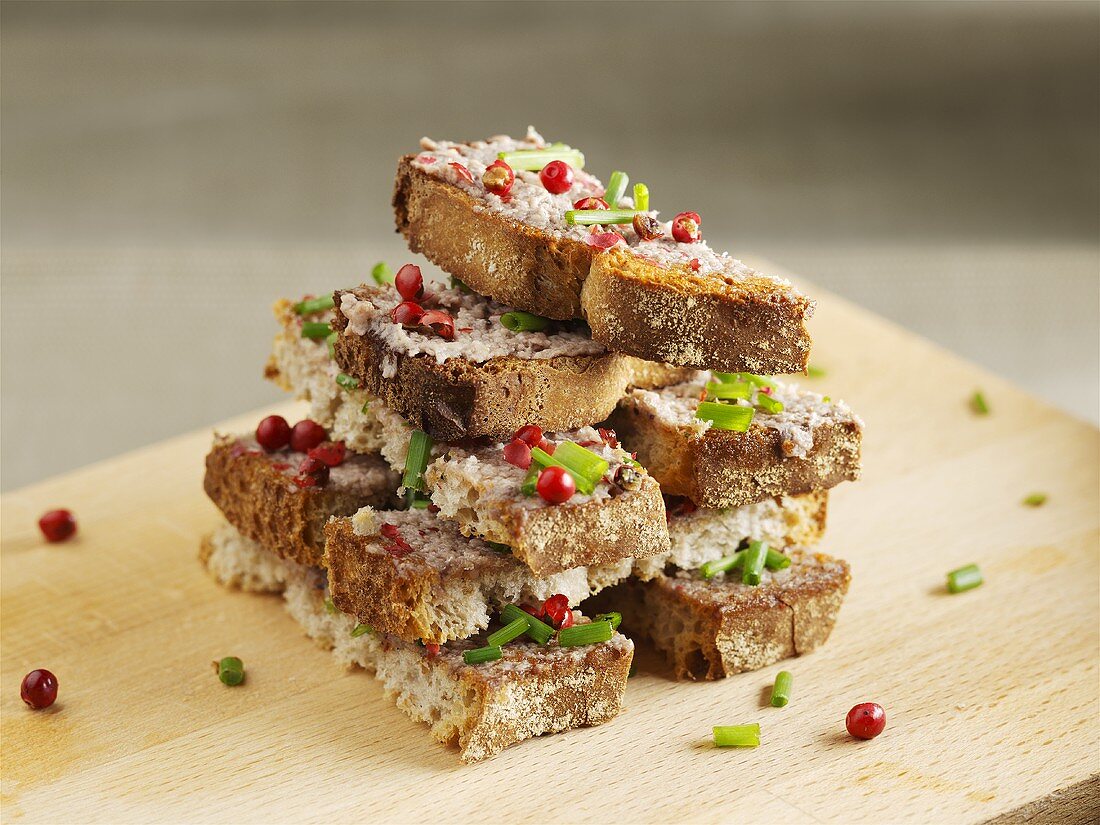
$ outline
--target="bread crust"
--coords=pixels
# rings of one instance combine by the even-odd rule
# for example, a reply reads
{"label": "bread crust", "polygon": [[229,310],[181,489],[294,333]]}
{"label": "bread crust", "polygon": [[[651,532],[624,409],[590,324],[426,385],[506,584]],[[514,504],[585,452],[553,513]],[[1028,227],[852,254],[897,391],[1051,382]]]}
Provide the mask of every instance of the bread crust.
{"label": "bread crust", "polygon": [[[532,423],[549,432],[564,432],[604,420],[628,387],[655,388],[688,379],[690,371],[609,352],[596,356],[563,356],[546,359],[532,359],[509,356],[492,358],[481,364],[454,357],[439,365],[434,358],[420,354],[410,356],[395,352],[377,336],[370,333],[363,335],[339,335],[335,343],[335,358],[343,371],[359,380],[361,387],[435,439],[449,442],[482,437],[506,442],[519,427]],[[341,333],[347,328],[347,317],[337,310],[332,328]],[[384,363],[393,367],[392,377],[384,377]],[[339,308],[343,291],[335,292],[335,303]]]}
{"label": "bread crust", "polygon": [[646,636],[667,659],[675,678],[682,680],[712,680],[759,668],[812,651],[829,638],[851,579],[848,563],[823,554],[793,551],[791,568],[755,587],[741,584],[736,576],[707,582],[696,574],[663,575],[644,583],[634,578],[598,595],[591,610],[607,604],[623,614],[623,631],[636,637]]}
{"label": "bread crust", "polygon": [[397,478],[381,458],[377,459],[378,471],[391,481],[367,495],[328,487],[301,488],[289,481],[286,475],[275,467],[272,458],[265,454],[238,450],[235,439],[222,437],[217,439],[206,459],[204,491],[233,526],[248,538],[261,544],[282,558],[308,565],[320,565],[324,544],[324,525],[332,515],[351,515],[364,506],[383,507],[395,506]]}
{"label": "bread crust", "polygon": [[811,345],[804,321],[813,313],[813,301],[763,276],[733,279],[697,275],[685,266],[666,271],[620,249],[602,253],[578,240],[557,237],[487,210],[466,192],[413,167],[413,154],[399,161],[393,198],[397,228],[411,248],[466,283],[474,291],[508,305],[554,319],[586,318],[596,339],[613,351],[688,367],[773,374],[804,371]]}
{"label": "bread crust", "polygon": [[813,445],[804,458],[787,454],[782,435],[775,429],[755,425],[746,432],[734,432],[710,428],[699,438],[637,406],[625,403],[618,406],[609,418],[609,423],[629,449],[636,451],[638,460],[659,483],[666,494],[686,497],[700,506],[715,508],[737,507],[781,495],[797,495],[830,488],[844,481],[856,481],[860,474],[862,430],[858,422],[825,423],[813,428]]}

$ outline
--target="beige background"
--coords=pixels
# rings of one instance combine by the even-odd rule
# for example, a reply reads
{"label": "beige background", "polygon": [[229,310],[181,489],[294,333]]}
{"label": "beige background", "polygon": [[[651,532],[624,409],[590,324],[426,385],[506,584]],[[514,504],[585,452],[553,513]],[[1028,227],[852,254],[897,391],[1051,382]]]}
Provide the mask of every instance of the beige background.
{"label": "beige background", "polygon": [[2,480],[5,490],[275,399],[259,375],[272,327],[268,306],[276,297],[355,283],[379,257],[399,264],[407,256],[393,231],[387,203],[394,160],[424,134],[470,138],[537,125],[547,136],[583,147],[597,175],[618,167],[649,183],[658,209],[700,211],[709,240],[746,257],[767,257],[974,359],[1082,417],[1097,420],[1100,170],[1096,148],[1100,129],[1100,8],[1095,4],[685,4],[27,4],[0,5],[2,101]]}

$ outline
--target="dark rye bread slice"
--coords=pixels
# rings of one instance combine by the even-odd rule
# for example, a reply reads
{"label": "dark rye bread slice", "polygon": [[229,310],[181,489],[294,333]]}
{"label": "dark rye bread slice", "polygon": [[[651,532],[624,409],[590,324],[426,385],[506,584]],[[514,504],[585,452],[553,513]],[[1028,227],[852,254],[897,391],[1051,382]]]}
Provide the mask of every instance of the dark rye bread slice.
{"label": "dark rye bread slice", "polygon": [[823,554],[791,551],[792,565],[784,571],[766,571],[759,586],[742,585],[738,571],[706,581],[697,572],[677,571],[644,582],[633,578],[598,595],[586,609],[596,610],[605,605],[623,614],[622,630],[636,638],[647,637],[665,657],[677,679],[717,679],[745,671],[756,670],[786,658],[810,652],[824,643],[831,633],[851,579],[848,563]]}
{"label": "dark rye bread slice", "polygon": [[788,285],[758,274],[735,278],[697,274],[685,263],[663,269],[630,252],[603,253],[582,241],[556,235],[486,209],[482,203],[458,187],[416,168],[411,154],[398,163],[393,200],[397,228],[411,247],[479,293],[500,302],[554,319],[586,318],[595,339],[613,351],[688,367],[775,374],[805,371],[811,340],[804,324],[815,304]]}
{"label": "dark rye bread slice", "polygon": [[[571,605],[629,576],[631,559],[605,565],[565,571],[537,578],[527,566],[506,551],[494,549],[481,540],[462,536],[456,525],[422,510],[379,512],[366,509],[351,517],[334,519],[325,526],[327,541],[323,564],[329,571],[329,586],[335,606],[373,628],[409,641],[444,642],[465,638],[487,628],[492,617],[509,602],[539,604],[552,595],[562,593]],[[387,537],[381,530],[395,531]]]}
{"label": "dark rye bread slice", "polygon": [[706,428],[694,417],[705,379],[665,388],[658,393],[635,391],[625,396],[607,421],[614,428],[626,448],[637,452],[637,459],[660,484],[664,494],[685,497],[701,507],[718,508],[737,507],[780,495],[797,495],[830,488],[843,481],[853,481],[859,478],[861,463],[862,421],[842,402],[827,401],[818,395],[776,382],[778,396],[787,402],[787,409],[775,416],[758,411],[748,431],[743,432]]}
{"label": "dark rye bread slice", "polygon": [[[485,759],[520,741],[540,735],[606,723],[620,713],[634,650],[631,640],[617,633],[604,643],[562,648],[555,639],[543,646],[520,637],[502,648],[502,659],[470,666],[463,662],[463,651],[485,645],[485,635],[440,646],[437,651],[375,631],[363,633],[354,617],[329,609],[323,571],[280,559],[226,524],[204,540],[200,555],[213,576],[230,587],[242,584],[255,591],[282,593],[288,612],[319,645],[330,650],[341,665],[372,670],[385,692],[409,716],[428,725],[432,739],[455,748],[464,763]],[[577,612],[574,621],[584,623],[588,620]]]}
{"label": "dark rye bread slice", "polygon": [[303,488],[293,482],[295,470],[306,455],[288,450],[265,452],[251,439],[218,435],[206,460],[204,490],[230,523],[247,537],[264,545],[280,556],[304,564],[320,564],[324,546],[324,526],[331,516],[350,515],[367,506],[383,508],[398,504],[396,493],[400,478],[379,455],[348,453],[344,464],[331,469],[329,480],[324,486]]}
{"label": "dark rye bread slice", "polygon": [[396,351],[369,328],[363,335],[346,332],[349,318],[339,309],[345,291],[361,298],[380,292],[379,287],[363,287],[335,292],[336,311],[331,327],[340,334],[335,343],[335,358],[341,369],[361,382],[359,386],[437,440],[450,441],[482,437],[506,441],[521,427],[532,423],[547,431],[566,431],[603,421],[629,387],[659,387],[687,379],[692,372],[602,350],[597,354],[546,358],[494,357],[480,363],[463,358],[450,358],[442,363],[425,354],[410,355]]}

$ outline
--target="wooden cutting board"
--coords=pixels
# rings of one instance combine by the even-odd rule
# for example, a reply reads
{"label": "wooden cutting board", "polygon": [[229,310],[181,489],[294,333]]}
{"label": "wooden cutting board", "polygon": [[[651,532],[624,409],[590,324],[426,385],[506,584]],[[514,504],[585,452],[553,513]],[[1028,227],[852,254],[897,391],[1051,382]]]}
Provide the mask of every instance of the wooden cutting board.
{"label": "wooden cutting board", "polygon": [[[1029,804],[1083,821],[1096,818],[1100,744],[1100,590],[1098,586],[1098,432],[1007,383],[849,304],[815,290],[815,361],[828,375],[805,383],[848,401],[866,418],[865,478],[835,491],[824,549],[852,562],[853,585],[830,643],[812,655],[783,663],[794,675],[793,701],[783,710],[764,706],[777,666],[714,683],[678,684],[664,677],[654,656],[640,655],[640,672],[628,685],[625,713],[609,725],[524,742],[487,762],[466,767],[393,706],[364,672],[344,672],[300,633],[277,598],[225,592],[206,577],[195,558],[200,536],[219,521],[200,486],[209,431],[186,435],[2,497],[2,817],[5,822],[301,821],[408,820],[500,822],[731,821],[787,822],[982,821]],[[60,700],[50,711],[31,712],[16,692],[25,671],[45,666],[60,677]],[[889,727],[871,743],[849,739],[842,723],[849,707],[867,699],[885,706]],[[77,541],[45,546],[34,523],[42,510],[70,506],[81,522]],[[754,750],[717,750],[709,744],[712,725],[760,722],[762,745]],[[976,591],[947,595],[944,573],[972,561],[981,565],[987,582]],[[246,662],[248,682],[232,690],[217,682],[210,661],[235,654]],[[973,416],[966,400],[981,387],[992,414]],[[218,426],[228,431],[250,429],[266,410]],[[1033,490],[1050,494],[1040,509],[1020,503]]]}

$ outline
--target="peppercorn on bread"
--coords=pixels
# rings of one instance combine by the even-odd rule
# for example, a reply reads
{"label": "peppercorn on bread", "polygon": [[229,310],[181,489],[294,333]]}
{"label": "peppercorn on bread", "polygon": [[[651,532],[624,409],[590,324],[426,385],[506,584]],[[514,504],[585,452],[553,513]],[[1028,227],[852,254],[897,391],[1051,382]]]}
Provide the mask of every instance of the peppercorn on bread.
{"label": "peppercorn on bread", "polygon": [[764,571],[759,586],[742,584],[740,569],[706,580],[696,571],[675,570],[644,581],[633,578],[594,597],[589,609],[611,606],[623,615],[621,629],[637,638],[646,638],[664,655],[677,679],[716,679],[759,668],[815,649],[829,638],[850,583],[848,563],[817,552],[793,551],[788,569]]}
{"label": "peppercorn on bread", "polygon": [[[389,697],[413,719],[427,723],[433,740],[456,747],[464,762],[483,760],[524,739],[574,728],[599,725],[619,714],[633,653],[633,642],[617,633],[609,641],[574,647],[560,647],[555,639],[542,646],[521,637],[502,647],[501,659],[468,666],[462,653],[485,644],[483,636],[442,646],[436,651],[361,627],[353,617],[327,608],[324,572],[279,558],[226,524],[204,539],[201,555],[213,575],[224,584],[283,594],[289,612],[311,638],[327,649],[346,667],[358,666],[374,672]],[[578,624],[588,621],[578,613],[573,613]]]}
{"label": "peppercorn on bread", "polygon": [[767,403],[782,407],[775,413],[749,406],[742,410],[754,417],[744,432],[722,429],[699,417],[700,398],[707,395],[710,375],[704,372],[699,378],[656,391],[632,390],[621,400],[608,422],[661,486],[664,494],[682,496],[705,508],[739,507],[772,496],[799,494],[829,488],[841,482],[857,480],[860,472],[862,421],[843,401],[829,401],[820,395],[777,381],[768,381]]}
{"label": "peppercorn on bread", "polygon": [[296,475],[307,455],[287,448],[268,452],[262,449],[251,436],[216,436],[214,444],[206,459],[204,491],[230,522],[245,535],[269,548],[277,555],[304,564],[320,564],[324,542],[324,526],[331,516],[350,515],[367,506],[383,508],[398,504],[396,492],[400,479],[379,455],[347,453],[340,465],[325,469],[325,481]]}
{"label": "peppercorn on bread", "polygon": [[[423,138],[420,153],[401,158],[397,172],[393,200],[397,227],[413,252],[419,252],[484,296],[551,319],[586,318],[594,339],[615,352],[688,367],[751,371],[766,374],[804,371],[810,347],[805,323],[815,305],[784,279],[764,275],[726,255],[714,252],[694,233],[688,243],[676,237],[670,224],[660,224],[658,237],[645,238],[628,225],[618,234],[570,223],[565,216],[580,200],[610,196],[600,180],[576,167],[571,187],[556,195],[547,189],[537,172],[516,168],[514,181],[505,195],[493,194],[482,177],[500,153],[553,149],[531,128],[523,140],[502,136],[465,144]],[[630,198],[620,197],[609,208],[634,205]]]}

